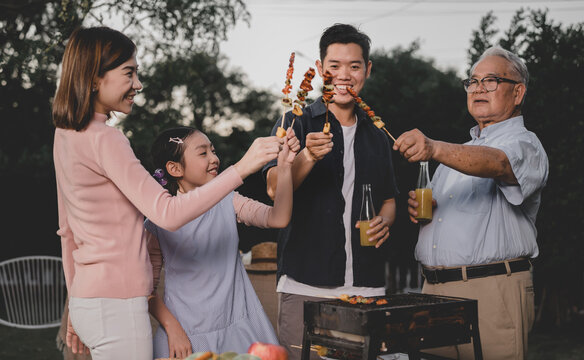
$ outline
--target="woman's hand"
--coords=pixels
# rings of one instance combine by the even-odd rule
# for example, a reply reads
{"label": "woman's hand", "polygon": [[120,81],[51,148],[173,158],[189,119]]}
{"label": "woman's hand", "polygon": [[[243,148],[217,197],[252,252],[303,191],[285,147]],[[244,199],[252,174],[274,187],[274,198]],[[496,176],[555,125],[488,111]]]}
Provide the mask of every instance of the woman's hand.
{"label": "woman's hand", "polygon": [[277,157],[281,149],[284,139],[273,136],[265,137],[256,138],[248,150],[244,155],[241,160],[236,163],[235,166],[242,179],[243,179],[261,169],[266,164]]}
{"label": "woman's hand", "polygon": [[66,343],[68,347],[72,350],[73,354],[90,354],[89,349],[80,339],[76,333],[71,323],[69,315],[67,320],[66,339]]}
{"label": "woman's hand", "polygon": [[[368,233],[370,242],[376,242],[375,247],[378,248],[388,239],[389,233],[390,221],[384,217],[380,216],[375,216],[370,222]],[[360,223],[358,220],[355,227],[360,229]]]}
{"label": "woman's hand", "polygon": [[169,357],[172,358],[182,359],[192,354],[192,346],[189,339],[181,325],[177,322],[178,323],[172,325],[165,328],[168,337],[169,353]]}

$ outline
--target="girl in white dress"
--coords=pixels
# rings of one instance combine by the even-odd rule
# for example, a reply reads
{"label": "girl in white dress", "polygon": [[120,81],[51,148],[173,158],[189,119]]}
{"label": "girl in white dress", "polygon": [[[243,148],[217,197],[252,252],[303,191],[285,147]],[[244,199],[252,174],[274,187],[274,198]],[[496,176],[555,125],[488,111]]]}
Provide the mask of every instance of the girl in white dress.
{"label": "girl in white dress", "polygon": [[[293,190],[291,171],[292,163],[299,148],[299,142],[290,128],[278,159],[278,166],[285,171],[278,173],[278,185],[273,207],[261,203],[232,192],[206,213],[174,232],[166,231],[148,220],[144,223],[150,240],[148,246],[156,284],[163,262],[165,267],[164,300],[154,294],[149,301],[149,311],[162,324],[154,337],[154,358],[182,357],[198,351],[211,351],[218,353],[229,351],[245,352],[252,343],[258,341],[277,344],[277,338],[246,273],[239,256],[236,222],[262,227],[283,228],[288,224],[291,215]],[[171,193],[179,197],[210,181],[218,175],[219,160],[211,143],[205,134],[193,128],[181,127],[164,131],[153,144],[152,153],[157,170],[154,175]]]}

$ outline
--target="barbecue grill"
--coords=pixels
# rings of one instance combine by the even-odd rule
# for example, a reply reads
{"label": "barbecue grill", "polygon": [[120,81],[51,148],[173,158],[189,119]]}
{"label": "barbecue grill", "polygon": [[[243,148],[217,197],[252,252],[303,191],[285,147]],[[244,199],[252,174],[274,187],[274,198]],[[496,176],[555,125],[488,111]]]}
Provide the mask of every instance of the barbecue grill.
{"label": "barbecue grill", "polygon": [[385,297],[388,303],[384,305],[368,304],[352,304],[339,299],[323,301],[305,301],[304,306],[304,331],[302,349],[302,360],[308,360],[312,345],[318,345],[328,350],[327,357],[348,360],[358,359],[374,360],[379,355],[401,352],[408,353],[409,359],[420,359],[420,350],[430,348],[468,343],[472,340],[475,359],[483,360],[478,327],[477,300],[415,293],[393,295]]}

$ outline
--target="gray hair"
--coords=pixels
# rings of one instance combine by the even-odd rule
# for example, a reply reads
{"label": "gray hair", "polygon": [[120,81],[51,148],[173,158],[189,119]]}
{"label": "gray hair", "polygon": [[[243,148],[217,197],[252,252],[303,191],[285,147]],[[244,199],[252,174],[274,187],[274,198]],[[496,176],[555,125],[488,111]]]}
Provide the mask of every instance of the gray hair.
{"label": "gray hair", "polygon": [[526,88],[529,80],[529,73],[527,67],[521,58],[515,54],[499,46],[493,46],[484,51],[480,58],[475,62],[471,68],[470,73],[472,74],[480,61],[489,56],[496,56],[501,57],[507,60],[510,64],[513,72],[520,77],[520,82],[524,84]]}

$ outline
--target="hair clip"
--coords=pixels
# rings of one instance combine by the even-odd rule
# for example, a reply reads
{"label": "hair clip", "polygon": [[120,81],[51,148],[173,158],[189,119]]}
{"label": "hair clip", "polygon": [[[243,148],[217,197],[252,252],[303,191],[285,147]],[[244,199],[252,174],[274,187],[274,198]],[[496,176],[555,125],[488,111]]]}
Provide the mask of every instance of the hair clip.
{"label": "hair clip", "polygon": [[164,186],[168,183],[166,179],[165,177],[164,179],[164,171],[160,168],[159,168],[154,171],[153,175],[159,183],[163,186]]}
{"label": "hair clip", "polygon": [[173,142],[178,144],[182,144],[184,143],[183,140],[179,137],[171,137],[170,139],[169,137],[169,142]]}

